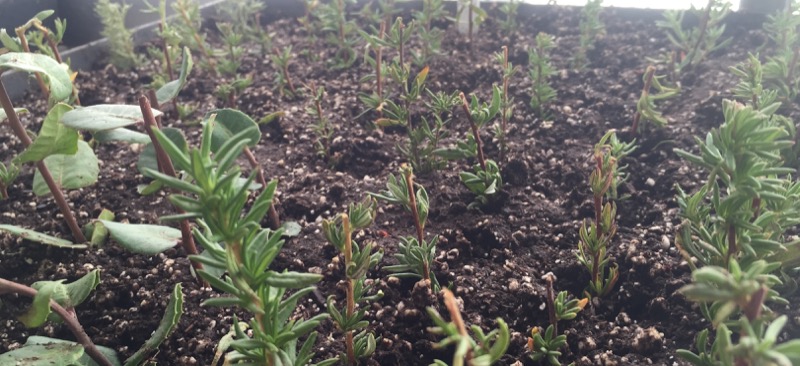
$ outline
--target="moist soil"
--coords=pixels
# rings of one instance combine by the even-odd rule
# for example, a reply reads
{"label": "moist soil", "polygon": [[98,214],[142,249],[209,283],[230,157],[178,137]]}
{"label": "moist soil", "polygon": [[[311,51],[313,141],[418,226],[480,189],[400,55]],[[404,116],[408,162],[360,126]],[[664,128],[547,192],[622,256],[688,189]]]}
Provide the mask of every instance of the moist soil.
{"label": "moist soil", "polygon": [[[470,169],[472,162],[452,162],[442,170],[416,178],[430,196],[431,209],[425,235],[440,237],[433,271],[443,285],[450,287],[462,303],[464,320],[490,330],[503,317],[513,333],[508,353],[498,364],[534,365],[525,346],[532,327],[547,325],[545,273],[556,275],[555,289],[580,297],[590,276],[575,258],[580,224],[593,216],[589,184],[593,145],[612,128],[626,141],[648,60],[670,50],[670,43],[654,24],[661,12],[606,8],[601,15],[607,30],[589,54],[590,66],[581,72],[570,69],[570,59],[578,44],[579,7],[540,6],[521,9],[519,31],[510,37],[499,30],[495,11],[472,43],[448,26],[440,55],[429,64],[428,86],[433,90],[460,91],[487,99],[501,75],[493,54],[509,44],[511,63],[524,67],[512,80],[509,89],[516,107],[508,135],[508,154],[500,161],[498,143],[484,130],[485,154],[500,163],[505,183],[500,201],[481,210],[466,209],[473,197],[459,181],[458,171]],[[672,243],[679,221],[675,185],[691,192],[704,182],[705,174],[676,156],[674,147],[696,152],[694,136],[702,136],[723,121],[721,106],[737,81],[728,70],[766,42],[760,17],[733,14],[725,32],[734,42],[682,76],[681,96],[658,104],[671,123],[638,137],[636,151],[622,161],[631,177],[619,189],[627,199],[618,201],[618,233],[609,250],[621,274],[611,295],[590,303],[575,319],[558,325],[569,340],[560,361],[582,365],[683,365],[675,350],[693,347],[694,335],[709,326],[696,307],[676,291],[690,281],[690,270]],[[396,146],[406,140],[405,131],[389,129],[383,133],[371,128],[375,115],[364,112],[357,94],[371,92],[372,83],[358,81],[373,70],[360,60],[347,70],[333,70],[327,63],[336,51],[319,39],[312,42],[296,20],[284,19],[267,25],[277,48],[292,44],[295,56],[289,69],[296,85],[313,82],[327,89],[322,109],[336,127],[332,148],[336,161],[332,168],[314,152],[313,118],[304,111],[312,99],[282,97],[274,88],[274,64],[253,45],[239,70],[255,81],[238,99],[236,107],[257,119],[277,110],[286,112],[278,121],[263,127],[263,138],[254,151],[270,178],[280,179],[277,208],[282,220],[300,223],[302,234],[287,241],[274,267],[323,274],[317,293],[304,300],[295,315],[309,317],[322,311],[324,296],[342,297],[343,270],[336,251],[321,235],[321,220],[342,212],[347,205],[383,188],[389,174],[395,174],[403,160]],[[93,269],[101,269],[102,283],[76,313],[94,343],[114,348],[125,358],[137,350],[156,328],[175,283],[183,283],[185,312],[178,326],[152,359],[160,365],[211,365],[217,343],[230,330],[234,310],[200,307],[201,301],[220,294],[197,284],[183,250],[176,248],[154,256],[132,254],[112,242],[100,248],[67,251],[0,235],[0,277],[26,284],[41,280],[76,279]],[[434,349],[426,305],[445,313],[440,297],[428,294],[411,279],[390,278],[380,267],[393,264],[399,237],[415,233],[410,217],[402,208],[381,203],[375,224],[356,235],[361,242],[374,241],[386,254],[380,266],[369,274],[386,296],[368,305],[367,318],[380,341],[369,365],[427,365],[435,358],[451,361],[452,349]],[[98,145],[101,177],[95,186],[66,193],[82,224],[109,208],[119,220],[134,223],[158,223],[158,217],[174,212],[162,193],[140,197],[135,187],[149,181],[135,169],[140,145]],[[32,169],[26,168],[10,190],[10,199],[0,202],[0,221],[68,238],[70,234],[51,198],[34,197],[31,190]],[[77,79],[82,104],[133,103],[152,80],[154,65],[146,64],[134,71],[119,71],[110,66],[80,73]],[[555,34],[558,46],[551,55],[558,74],[550,80],[559,97],[547,107],[550,117],[544,120],[529,107],[531,81],[526,72],[527,52],[538,32]],[[195,143],[200,132],[197,121],[208,111],[225,106],[213,91],[222,80],[196,68],[178,101],[197,110],[182,122],[169,112],[164,124],[179,128]],[[26,329],[15,319],[29,303],[29,299],[4,296],[0,313],[0,353],[20,347],[31,334],[73,339],[65,326],[49,324],[39,329]],[[342,335],[328,320],[318,328],[317,361],[343,351]],[[32,110],[23,121],[35,131],[47,109],[36,93],[16,104]],[[0,159],[8,161],[23,148],[6,127],[0,131]],[[776,310],[789,315],[788,336],[800,335],[800,308],[793,306]],[[448,128],[458,138],[468,131],[466,117],[459,108]],[[780,112],[798,118],[797,104]],[[798,304],[800,297],[792,295],[789,303]]]}

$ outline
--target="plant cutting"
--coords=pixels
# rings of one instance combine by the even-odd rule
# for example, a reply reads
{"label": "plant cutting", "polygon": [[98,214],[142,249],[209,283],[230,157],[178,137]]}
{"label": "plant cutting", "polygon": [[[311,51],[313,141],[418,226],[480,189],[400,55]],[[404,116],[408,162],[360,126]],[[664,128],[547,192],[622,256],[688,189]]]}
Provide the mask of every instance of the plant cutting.
{"label": "plant cutting", "polygon": [[100,19],[103,25],[102,36],[108,39],[110,51],[109,61],[118,68],[124,70],[129,70],[141,64],[142,59],[134,51],[132,32],[125,27],[125,21],[130,5],[122,3],[114,3],[109,0],[98,0],[95,4],[94,11]]}
{"label": "plant cutting", "polygon": [[699,9],[693,7],[688,11],[698,16],[700,20],[697,28],[686,30],[682,24],[687,11],[669,10],[664,12],[664,20],[656,21],[656,26],[665,30],[668,39],[680,52],[676,69],[676,75],[685,67],[693,67],[705,60],[712,52],[724,48],[731,42],[731,38],[723,40],[721,38],[725,30],[725,25],[721,23],[730,12],[731,5],[728,1],[714,0],[709,0],[705,8]]}
{"label": "plant cutting", "polygon": [[509,99],[508,94],[508,88],[511,77],[516,73],[517,68],[508,62],[508,47],[503,45],[502,52],[495,54],[496,61],[501,65],[502,71],[502,94],[500,111],[501,121],[499,125],[495,129],[495,136],[500,140],[500,160],[503,160],[507,149],[506,142],[506,134],[508,130],[508,122],[513,116],[513,98]]}
{"label": "plant cutting", "polygon": [[[386,186],[388,190],[377,193],[369,193],[373,197],[391,203],[400,205],[411,214],[416,231],[416,236],[401,237],[398,251],[395,258],[400,264],[383,267],[394,276],[400,278],[420,278],[426,286],[435,292],[439,290],[440,286],[430,267],[435,258],[436,245],[439,239],[436,235],[429,241],[425,239],[424,228],[428,217],[429,209],[428,194],[424,187],[414,182],[413,168],[405,164],[400,167],[400,174],[397,176],[390,174]],[[415,183],[418,188],[415,192]]]}
{"label": "plant cutting", "polygon": [[528,49],[529,71],[529,75],[532,82],[532,88],[530,104],[531,108],[535,110],[540,117],[545,119],[550,117],[549,113],[545,112],[545,107],[557,97],[557,92],[549,84],[549,79],[557,73],[551,64],[549,52],[556,47],[554,37],[545,33],[539,33],[536,37],[536,46],[532,48]]}
{"label": "plant cutting", "polygon": [[588,52],[593,49],[595,40],[605,34],[605,27],[603,23],[600,19],[600,14],[602,10],[602,0],[588,0],[584,6],[581,13],[581,18],[579,26],[580,32],[579,41],[579,45],[572,59],[572,65],[575,70],[583,70],[589,65]]}
{"label": "plant cutting", "polygon": [[603,202],[615,179],[619,174],[617,170],[617,162],[603,143],[595,146],[593,155],[595,167],[590,177],[590,185],[593,197],[594,220],[584,220],[580,228],[579,237],[577,259],[590,272],[590,282],[586,294],[601,298],[611,292],[619,277],[618,264],[609,265],[608,247],[617,232],[616,215],[616,202]]}
{"label": "plant cutting", "polygon": [[380,250],[373,253],[375,243],[369,243],[362,247],[352,238],[353,231],[364,229],[374,222],[377,207],[377,203],[374,198],[370,197],[357,204],[350,204],[348,214],[343,214],[332,220],[323,220],[323,231],[328,242],[335,246],[343,254],[346,282],[346,304],[343,310],[337,309],[331,295],[327,301],[327,308],[333,320],[339,329],[345,333],[345,355],[339,357],[343,364],[356,365],[359,359],[369,357],[374,353],[376,346],[374,334],[365,330],[370,321],[364,320],[365,308],[356,310],[356,306],[363,306],[370,301],[374,301],[382,297],[383,293],[379,290],[372,295],[368,295],[372,290],[372,285],[367,279],[367,272],[379,262],[384,254]]}
{"label": "plant cutting", "polygon": [[527,348],[531,352],[530,356],[532,360],[537,361],[547,360],[548,363],[553,366],[560,366],[561,364],[557,358],[563,354],[559,351],[567,344],[567,338],[566,334],[559,334],[558,329],[558,321],[563,320],[571,320],[577,317],[577,314],[585,307],[588,302],[588,298],[580,299],[572,299],[568,300],[569,296],[568,291],[560,291],[556,297],[554,294],[553,284],[555,277],[551,272],[543,276],[547,283],[546,304],[550,323],[543,334],[539,327],[532,328],[531,333],[532,337],[528,339]]}
{"label": "plant cutting", "polygon": [[423,7],[421,12],[414,12],[414,17],[419,26],[416,31],[421,43],[421,48],[420,52],[411,52],[415,65],[421,67],[428,65],[433,57],[441,53],[441,45],[445,32],[441,29],[433,26],[433,22],[438,20],[444,17],[444,9],[442,0],[423,0]]}
{"label": "plant cutting", "polygon": [[320,2],[313,7],[314,14],[319,20],[319,30],[326,34],[326,39],[328,43],[336,49],[332,67],[339,69],[349,68],[357,59],[354,47],[357,39],[351,35],[356,31],[357,27],[353,21],[348,19],[346,6],[354,2],[351,0],[334,0],[327,3]]}
{"label": "plant cutting", "polygon": [[[510,342],[510,332],[508,326],[502,318],[496,318],[498,328],[486,333],[479,327],[471,324],[470,329],[474,336],[470,335],[461,314],[456,298],[450,290],[446,288],[442,290],[445,305],[450,316],[450,322],[445,321],[435,308],[429,307],[426,310],[436,326],[428,328],[429,332],[439,335],[446,335],[444,339],[435,344],[436,349],[456,345],[452,361],[449,365],[455,366],[472,365],[491,365],[500,360],[505,354]],[[441,366],[448,366],[447,362],[436,359],[432,365]]]}
{"label": "plant cutting", "polygon": [[[197,255],[189,257],[203,264],[206,269],[198,270],[198,275],[227,296],[208,299],[202,303],[206,306],[238,307],[252,314],[252,319],[249,323],[252,333],[244,333],[234,315],[235,340],[228,345],[234,350],[225,355],[227,362],[249,362],[270,365],[284,365],[305,364],[313,357],[313,346],[317,334],[311,332],[328,314],[319,314],[308,319],[290,319],[300,299],[312,291],[312,285],[322,278],[316,274],[270,270],[270,265],[283,245],[282,228],[275,231],[262,228],[260,223],[269,210],[277,184],[273,179],[255,199],[249,210],[243,212],[247,199],[250,185],[255,181],[257,174],[251,174],[243,183],[239,180],[241,173],[235,162],[251,139],[248,130],[241,131],[227,139],[212,153],[215,119],[211,118],[204,123],[200,147],[186,151],[178,147],[160,130],[154,129],[154,133],[176,166],[194,179],[193,183],[150,169],[146,173],[179,192],[170,196],[170,202],[186,213],[162,217],[162,220],[195,219],[205,230],[193,229],[195,238],[205,250],[206,255]],[[308,338],[297,348],[300,337],[311,334]],[[284,296],[289,289],[297,290],[289,296]]]}
{"label": "plant cutting", "polygon": [[336,162],[331,152],[331,147],[334,131],[334,127],[324,113],[322,107],[322,101],[325,95],[325,91],[323,87],[316,88],[313,82],[308,86],[309,92],[313,95],[312,104],[306,107],[306,112],[316,120],[316,124],[313,126],[313,130],[317,137],[314,147],[317,153],[330,167],[334,166]]}
{"label": "plant cutting", "polygon": [[[664,77],[655,75],[656,69],[652,66],[648,66],[644,74],[643,79],[644,85],[639,99],[637,103],[637,110],[634,115],[630,131],[633,137],[647,129],[647,124],[651,123],[659,127],[664,127],[668,122],[656,108],[655,102],[661,100],[668,99],[677,96],[680,92],[680,88],[672,88],[664,86],[659,80]],[[651,88],[655,88],[656,94],[651,93]]]}
{"label": "plant cutting", "polygon": [[292,46],[290,45],[283,48],[283,50],[275,49],[274,53],[271,57],[272,62],[276,65],[275,80],[277,85],[276,88],[281,96],[285,95],[290,98],[294,98],[297,92],[289,72],[289,66],[292,56]]}

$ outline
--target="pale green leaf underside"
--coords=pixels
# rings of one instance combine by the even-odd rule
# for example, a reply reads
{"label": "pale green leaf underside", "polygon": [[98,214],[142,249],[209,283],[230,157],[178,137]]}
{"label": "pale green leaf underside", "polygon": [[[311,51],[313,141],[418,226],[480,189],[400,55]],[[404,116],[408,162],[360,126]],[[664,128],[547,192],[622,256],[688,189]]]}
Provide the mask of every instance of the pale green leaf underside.
{"label": "pale green leaf underside", "polygon": [[177,245],[181,239],[181,234],[180,230],[166,226],[142,224],[124,224],[103,220],[99,220],[109,231],[112,238],[125,248],[133,252],[142,254],[153,255],[160,253]]}
{"label": "pale green leaf underside", "polygon": [[[109,130],[132,125],[143,120],[141,110],[139,106],[114,104],[101,104],[87,107],[77,108],[65,114],[61,120],[63,124],[72,128],[80,130],[85,130],[93,132],[105,130]],[[160,116],[162,112],[153,109],[154,118]]]}
{"label": "pale green leaf underside", "polygon": [[21,238],[31,241],[62,248],[75,249],[84,249],[88,247],[83,244],[74,244],[68,240],[63,239],[52,236],[16,226],[4,224],[0,224],[0,230]]}
{"label": "pale green leaf underside", "polygon": [[49,86],[50,94],[50,103],[53,104],[68,99],[72,94],[73,89],[67,65],[59,63],[50,57],[42,54],[13,52],[0,55],[0,74],[7,69],[12,69],[29,72],[38,72],[46,79]]}
{"label": "pale green leaf underside", "polygon": [[[98,160],[90,146],[84,141],[78,141],[78,150],[76,154],[72,155],[68,155],[58,154],[47,157],[44,162],[53,177],[56,184],[64,189],[76,189],[86,187],[93,184],[97,181],[99,174],[99,165]],[[33,187],[34,194],[38,196],[43,196],[51,193],[46,183],[37,170],[34,176]]]}

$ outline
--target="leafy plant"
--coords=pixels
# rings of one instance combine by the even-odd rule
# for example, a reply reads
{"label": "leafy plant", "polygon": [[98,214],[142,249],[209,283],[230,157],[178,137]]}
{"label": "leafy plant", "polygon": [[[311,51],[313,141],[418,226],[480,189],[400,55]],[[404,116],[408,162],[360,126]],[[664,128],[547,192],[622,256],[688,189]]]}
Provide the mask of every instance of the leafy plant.
{"label": "leafy plant", "polygon": [[[498,328],[486,333],[477,325],[470,326],[473,336],[469,334],[467,327],[462,317],[455,297],[449,289],[442,289],[445,305],[450,315],[450,322],[446,322],[434,308],[428,307],[427,312],[436,325],[427,329],[430,333],[447,336],[433,346],[437,348],[444,348],[455,344],[455,349],[451,366],[476,365],[491,365],[498,361],[507,351],[510,341],[510,330],[502,318],[496,318]],[[446,366],[449,364],[436,359],[430,366]]]}
{"label": "leafy plant", "polygon": [[495,137],[500,141],[500,160],[503,160],[507,149],[506,142],[506,136],[508,129],[508,122],[513,116],[513,98],[508,98],[508,88],[511,77],[516,73],[517,69],[508,60],[508,46],[503,46],[502,51],[495,54],[495,61],[500,64],[502,71],[502,92],[500,112],[501,119],[500,124],[495,127]]}
{"label": "leafy plant", "polygon": [[600,19],[600,14],[602,10],[602,0],[587,0],[586,4],[583,8],[581,14],[581,19],[579,25],[580,30],[579,45],[572,59],[573,68],[577,70],[583,70],[589,65],[588,52],[593,49],[595,40],[599,37],[605,35],[605,27],[603,23]]}
{"label": "leafy plant", "polygon": [[233,26],[233,31],[238,34],[242,35],[247,40],[252,41],[260,45],[261,49],[261,54],[267,54],[272,47],[272,37],[261,24],[261,16],[266,7],[264,2],[257,0],[228,0],[219,7],[220,11]]}
{"label": "leafy plant", "polygon": [[344,310],[338,310],[333,303],[333,296],[329,297],[327,303],[327,308],[338,328],[345,332],[346,351],[344,356],[339,359],[350,365],[356,365],[358,359],[368,357],[375,351],[376,345],[374,334],[366,331],[357,332],[367,327],[369,322],[364,319],[366,309],[356,310],[356,306],[381,298],[384,294],[379,289],[374,295],[366,295],[372,290],[372,285],[367,282],[367,271],[379,263],[383,255],[381,250],[373,253],[374,243],[370,243],[363,247],[359,246],[352,238],[353,231],[366,228],[374,222],[377,206],[375,199],[370,197],[358,204],[350,204],[348,214],[343,214],[332,220],[323,220],[323,231],[327,240],[337,248],[344,256],[345,275],[347,284],[346,297],[346,304]]}
{"label": "leafy plant", "polygon": [[[370,109],[376,111],[379,117],[383,116],[382,112],[384,101],[383,82],[387,74],[386,69],[382,67],[383,63],[383,40],[386,29],[386,23],[381,21],[377,36],[376,37],[361,30],[358,30],[362,37],[367,43],[368,48],[365,50],[364,59],[374,70],[374,74],[367,75],[359,81],[364,82],[375,79],[375,88],[373,93],[369,94],[359,94],[359,99],[368,106],[367,113]],[[369,49],[373,49],[375,57],[370,56]]]}
{"label": "leafy plant", "polygon": [[618,196],[618,187],[628,179],[629,175],[626,171],[628,165],[620,165],[619,162],[631,153],[637,148],[635,139],[630,142],[624,142],[618,139],[614,131],[608,131],[595,146],[595,151],[606,151],[603,155],[603,159],[607,160],[604,165],[612,166],[613,175],[611,183],[606,193],[606,197],[611,200],[616,200],[626,198]]}
{"label": "leafy plant", "polygon": [[[274,180],[258,195],[248,211],[242,213],[249,196],[249,187],[258,174],[251,174],[243,183],[239,181],[241,173],[235,162],[251,139],[249,130],[244,130],[224,140],[212,156],[213,133],[215,122],[213,118],[205,122],[199,149],[181,150],[161,130],[153,130],[157,138],[177,167],[193,178],[194,182],[186,181],[148,168],[146,173],[180,193],[169,196],[170,202],[186,213],[163,217],[162,220],[195,219],[207,231],[193,230],[194,236],[205,250],[205,254],[189,258],[204,264],[204,269],[197,273],[213,287],[231,296],[207,299],[203,304],[208,306],[239,307],[253,314],[250,324],[252,334],[244,332],[238,325],[238,319],[234,317],[235,340],[229,345],[233,350],[225,356],[229,363],[244,362],[274,365],[306,364],[312,357],[316,334],[311,332],[328,314],[320,314],[308,319],[290,320],[299,300],[313,290],[312,285],[320,280],[322,276],[306,273],[273,271],[268,268],[283,246],[282,229],[275,231],[262,228],[260,223],[269,210],[277,184]],[[300,338],[311,333],[298,350],[297,345]],[[291,296],[284,296],[288,289],[296,290]],[[224,280],[217,276],[225,272]]]}
{"label": "leafy plant", "polygon": [[357,59],[354,47],[357,40],[353,35],[357,27],[353,21],[348,19],[346,5],[355,2],[352,0],[333,0],[328,3],[318,3],[314,8],[316,16],[320,22],[320,30],[327,35],[326,41],[337,49],[334,58],[333,67],[338,69],[349,68]]}
{"label": "leafy plant", "polygon": [[414,60],[414,64],[422,68],[429,63],[434,56],[440,54],[441,45],[445,32],[441,29],[433,26],[433,22],[440,19],[444,16],[444,8],[442,0],[423,0],[423,6],[422,11],[414,11],[413,15],[419,27],[415,30],[420,40],[421,49],[420,52],[412,52],[411,54]]}
{"label": "leafy plant", "polygon": [[212,55],[209,50],[205,40],[206,35],[200,31],[202,23],[198,4],[196,0],[176,0],[171,6],[177,15],[176,21],[172,26],[182,41],[182,45],[188,46],[191,50],[198,50],[203,57],[203,61],[201,64],[204,68],[215,74],[215,62]]}
{"label": "leafy plant", "polygon": [[776,90],[781,97],[789,101],[794,100],[800,92],[800,76],[797,70],[800,57],[800,36],[797,29],[800,25],[800,3],[794,1],[785,11],[781,11],[769,17],[769,21],[764,23],[764,28],[770,38],[776,45],[774,54],[768,57],[763,69],[764,83]]}
{"label": "leafy plant", "polygon": [[518,24],[517,15],[518,9],[522,1],[515,0],[512,0],[502,3],[499,7],[500,12],[504,14],[504,18],[499,21],[499,25],[502,30],[509,35],[513,36],[518,28]]}
{"label": "leafy plant", "polygon": [[474,173],[463,171],[459,174],[460,179],[476,197],[475,201],[470,204],[469,208],[476,208],[488,204],[491,198],[502,189],[502,177],[497,163],[484,157],[483,146],[479,132],[482,127],[495,118],[500,111],[501,105],[501,89],[494,84],[492,100],[489,104],[480,102],[474,94],[469,104],[464,94],[460,93],[463,110],[467,114],[472,134],[466,141],[459,142],[455,148],[441,149],[435,153],[448,159],[459,159],[477,157],[478,164],[474,165]]}
{"label": "leafy plant", "polygon": [[216,27],[220,33],[224,48],[214,51],[220,57],[220,61],[216,65],[217,71],[222,75],[233,76],[237,75],[245,50],[242,44],[244,35],[236,32],[232,23],[224,22],[217,22]]}
{"label": "leafy plant", "polygon": [[[655,76],[656,69],[652,66],[648,66],[643,77],[644,85],[639,99],[637,103],[637,110],[634,116],[630,131],[634,136],[646,130],[647,124],[652,123],[659,127],[664,127],[668,122],[656,108],[655,102],[661,100],[668,99],[677,96],[680,92],[679,88],[671,88],[663,85],[660,81],[664,76]],[[651,88],[655,88],[657,94],[651,94]]]}
{"label": "leafy plant", "polygon": [[598,297],[602,297],[608,294],[613,288],[618,279],[618,265],[609,266],[610,259],[607,253],[608,247],[616,233],[617,228],[616,221],[616,204],[612,202],[603,203],[603,199],[607,194],[618,174],[617,169],[617,161],[602,144],[598,144],[594,150],[595,168],[590,177],[590,186],[593,194],[594,220],[584,220],[580,229],[577,258],[579,262],[589,270],[591,278],[588,288],[588,292]]}
{"label": "leafy plant", "polygon": [[539,32],[536,37],[536,47],[528,49],[529,69],[529,74],[532,84],[530,105],[537,113],[542,118],[550,118],[549,113],[545,112],[545,107],[556,98],[557,94],[556,90],[549,85],[549,79],[557,73],[551,64],[549,52],[555,47],[554,37],[548,34]]}
{"label": "leafy plant", "polygon": [[[711,53],[725,47],[730,43],[731,39],[720,40],[725,30],[725,25],[721,23],[730,12],[730,2],[720,0],[709,0],[705,8],[697,9],[693,7],[687,11],[668,10],[664,12],[664,20],[656,21],[656,26],[665,30],[667,37],[680,52],[682,56],[678,59],[676,74],[680,72],[686,66],[692,67],[702,62]],[[687,12],[695,13],[700,20],[697,28],[687,30],[683,29],[683,21]]]}
{"label": "leafy plant", "polygon": [[219,84],[215,91],[217,97],[225,101],[227,106],[230,108],[236,108],[237,104],[237,95],[239,95],[247,88],[253,84],[252,76],[248,75],[243,77],[238,77],[226,83]]}
{"label": "leafy plant", "polygon": [[95,4],[94,11],[100,19],[103,26],[101,33],[103,37],[107,38],[110,50],[110,62],[115,66],[123,70],[132,69],[141,63],[142,59],[134,51],[132,32],[125,27],[125,19],[130,6],[123,3],[116,3],[109,0],[98,0]]}
{"label": "leafy plant", "polygon": [[398,177],[390,174],[386,185],[387,190],[377,193],[368,193],[373,197],[391,203],[400,205],[410,212],[416,229],[416,236],[401,237],[398,250],[395,258],[400,264],[383,267],[396,277],[401,278],[409,277],[414,278],[421,278],[432,291],[439,291],[439,284],[434,273],[429,269],[435,258],[435,251],[439,236],[435,236],[429,241],[424,239],[424,229],[429,211],[429,202],[427,193],[423,186],[417,184],[418,188],[414,190],[415,185],[413,171],[410,166],[402,164]]}
{"label": "leafy plant", "polygon": [[297,93],[289,71],[289,66],[292,56],[292,46],[288,45],[281,50],[275,48],[274,52],[271,56],[272,61],[276,67],[275,78],[276,88],[281,96],[287,95],[290,98],[294,98]]}
{"label": "leafy plant", "polygon": [[19,166],[12,161],[10,164],[6,165],[0,161],[0,200],[9,198],[7,188],[11,186],[18,176],[20,171]]}
{"label": "leafy plant", "polygon": [[585,307],[588,302],[588,298],[580,299],[569,299],[569,295],[567,291],[560,291],[556,297],[554,294],[553,283],[555,279],[551,272],[544,276],[547,283],[546,304],[550,323],[543,335],[539,327],[533,327],[531,331],[531,336],[528,340],[527,347],[530,352],[531,359],[535,361],[547,360],[550,365],[557,366],[561,365],[558,358],[561,354],[560,349],[564,347],[567,343],[567,338],[566,334],[558,335],[558,321],[563,320],[571,320],[577,317],[577,314]]}
{"label": "leafy plant", "polygon": [[458,29],[461,34],[467,33],[469,42],[472,45],[473,36],[482,23],[488,18],[488,15],[480,6],[473,3],[473,0],[458,0],[457,11],[454,21],[456,21],[458,25]]}
{"label": "leafy plant", "polygon": [[325,95],[325,89],[321,87],[316,88],[313,83],[308,87],[313,96],[313,101],[311,105],[307,106],[306,112],[316,120],[316,123],[312,129],[318,138],[314,145],[317,153],[330,167],[334,166],[336,162],[331,151],[331,147],[334,131],[334,127],[324,113],[322,107],[322,101]]}

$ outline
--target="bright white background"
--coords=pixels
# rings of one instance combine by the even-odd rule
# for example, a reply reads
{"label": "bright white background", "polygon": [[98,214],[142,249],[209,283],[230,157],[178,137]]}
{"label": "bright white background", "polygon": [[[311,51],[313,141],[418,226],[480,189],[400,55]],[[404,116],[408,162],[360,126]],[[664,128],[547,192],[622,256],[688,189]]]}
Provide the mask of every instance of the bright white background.
{"label": "bright white background", "polygon": [[[708,3],[708,0],[603,0],[603,6],[625,7],[642,8],[667,9],[687,9],[692,5],[698,8],[703,7]],[[557,4],[562,5],[571,5],[580,6],[585,5],[586,0],[556,0]],[[527,3],[540,4],[546,4],[548,0],[526,0]],[[732,10],[738,9],[738,0],[729,1],[733,4]]]}

